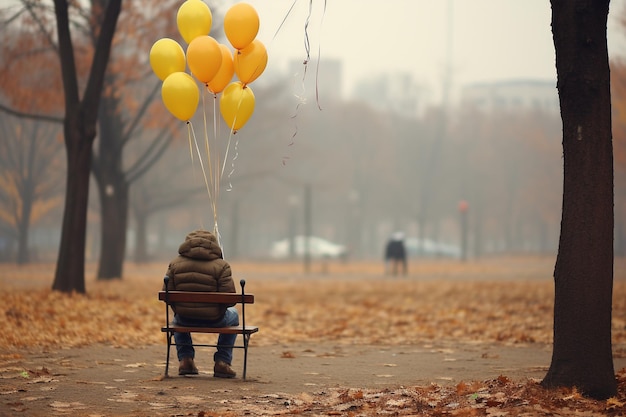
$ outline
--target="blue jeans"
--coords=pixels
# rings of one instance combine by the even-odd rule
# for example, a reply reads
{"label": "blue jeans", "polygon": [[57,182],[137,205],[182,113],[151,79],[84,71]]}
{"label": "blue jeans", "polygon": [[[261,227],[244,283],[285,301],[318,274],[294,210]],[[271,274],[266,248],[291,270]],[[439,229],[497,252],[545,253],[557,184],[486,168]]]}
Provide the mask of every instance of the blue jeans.
{"label": "blue jeans", "polygon": [[[239,325],[238,311],[233,306],[226,310],[224,317],[220,320],[213,321],[207,320],[184,317],[175,314],[173,322],[178,325],[184,326],[221,327],[234,326]],[[232,364],[232,347],[236,341],[237,334],[219,334],[217,345],[217,350],[214,355],[214,362],[222,361],[228,364]],[[193,347],[192,337],[190,333],[183,333],[175,332],[174,337],[176,344],[178,360],[188,357],[195,358],[195,351]]]}

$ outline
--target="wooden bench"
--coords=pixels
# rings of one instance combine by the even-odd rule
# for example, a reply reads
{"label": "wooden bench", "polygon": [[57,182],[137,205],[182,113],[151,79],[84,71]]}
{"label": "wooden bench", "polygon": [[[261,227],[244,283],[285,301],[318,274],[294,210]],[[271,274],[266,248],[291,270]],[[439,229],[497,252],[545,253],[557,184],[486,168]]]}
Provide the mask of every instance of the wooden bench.
{"label": "wooden bench", "polygon": [[[166,325],[160,329],[167,335],[167,351],[165,371],[165,377],[168,377],[168,373],[171,347],[176,345],[173,336],[176,332],[228,334],[238,334],[242,335],[243,343],[229,346],[233,348],[240,348],[244,350],[243,373],[243,379],[246,380],[247,356],[250,336],[259,330],[257,326],[246,325],[245,305],[254,303],[254,294],[245,294],[245,280],[240,280],[241,289],[241,293],[197,292],[171,291],[167,290],[169,277],[164,278],[166,291],[159,291],[159,300],[165,302],[166,312]],[[170,307],[178,302],[211,303],[234,305],[232,304],[241,304],[240,326],[218,327],[192,327],[175,325],[170,322]],[[202,347],[217,347],[217,344],[198,344],[194,343],[193,346]]]}

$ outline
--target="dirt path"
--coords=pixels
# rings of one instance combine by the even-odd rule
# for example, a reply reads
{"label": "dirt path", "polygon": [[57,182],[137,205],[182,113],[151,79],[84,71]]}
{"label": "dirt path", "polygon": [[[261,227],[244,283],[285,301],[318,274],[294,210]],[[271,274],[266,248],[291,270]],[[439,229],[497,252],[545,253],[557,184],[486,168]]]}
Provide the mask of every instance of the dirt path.
{"label": "dirt path", "polygon": [[[242,364],[240,351],[236,351],[234,363],[239,378],[229,380],[212,378],[211,349],[198,349],[197,359],[200,375],[192,377],[178,377],[176,361],[171,362],[172,377],[163,380],[165,346],[156,346],[134,349],[118,349],[100,345],[84,348],[25,354],[23,359],[4,359],[1,370],[0,397],[6,415],[42,416],[57,415],[113,416],[124,415],[145,416],[195,414],[209,405],[233,410],[252,405],[289,403],[293,397],[322,395],[328,389],[345,387],[358,388],[382,388],[436,384],[449,385],[465,381],[492,379],[502,376],[518,380],[544,377],[550,358],[550,348],[536,345],[512,346],[436,344],[419,346],[350,346],[305,343],[296,345],[256,347],[250,348],[247,381],[241,379]],[[626,366],[626,359],[617,359],[616,366]]]}

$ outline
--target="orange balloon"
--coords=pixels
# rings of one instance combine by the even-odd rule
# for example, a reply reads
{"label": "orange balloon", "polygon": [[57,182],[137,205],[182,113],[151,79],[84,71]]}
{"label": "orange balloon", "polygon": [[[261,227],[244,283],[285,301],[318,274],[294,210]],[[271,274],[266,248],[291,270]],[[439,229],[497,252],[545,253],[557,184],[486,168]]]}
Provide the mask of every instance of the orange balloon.
{"label": "orange balloon", "polygon": [[229,128],[236,132],[239,129],[245,125],[253,113],[255,105],[255,97],[251,89],[240,82],[236,81],[229,84],[224,90],[220,99],[220,111],[222,116]]}
{"label": "orange balloon", "polygon": [[256,37],[259,31],[260,23],[258,14],[254,7],[246,3],[239,3],[232,6],[225,14],[223,24],[225,34],[232,46],[236,49],[242,49],[249,45]]}
{"label": "orange balloon", "polygon": [[227,46],[223,44],[219,45],[222,57],[221,65],[216,74],[207,85],[208,89],[214,94],[217,94],[223,91],[225,87],[229,84],[233,77],[234,73],[234,69],[233,58],[231,52]]}
{"label": "orange balloon", "polygon": [[264,45],[261,41],[255,39],[255,40],[242,50],[235,51],[233,60],[234,66],[234,70],[240,80],[245,84],[249,84],[258,78],[263,72],[267,65],[268,59],[267,51]]}
{"label": "orange balloon", "polygon": [[201,82],[206,84],[212,79],[218,71],[220,67],[222,59],[222,53],[218,42],[212,36],[199,36],[193,39],[189,44],[187,50],[187,61],[192,74]]}

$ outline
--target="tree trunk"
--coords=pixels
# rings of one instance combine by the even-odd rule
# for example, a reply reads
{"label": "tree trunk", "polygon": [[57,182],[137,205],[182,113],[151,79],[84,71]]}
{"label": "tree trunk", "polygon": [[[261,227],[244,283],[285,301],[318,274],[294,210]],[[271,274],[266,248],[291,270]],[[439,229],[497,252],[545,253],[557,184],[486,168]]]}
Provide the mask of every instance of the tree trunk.
{"label": "tree trunk", "polygon": [[35,193],[36,183],[35,176],[36,166],[35,157],[37,148],[33,134],[28,142],[27,154],[28,156],[25,165],[26,170],[23,175],[25,175],[23,179],[21,192],[22,196],[22,204],[20,216],[17,223],[18,231],[18,244],[17,263],[20,265],[26,264],[30,262],[29,244],[29,233],[31,218],[36,192]]}
{"label": "tree trunk", "polygon": [[67,173],[65,207],[62,228],[62,235],[53,286],[53,290],[84,293],[85,289],[84,268],[85,258],[86,223],[87,215],[89,184],[91,164],[91,155],[93,136],[89,139],[77,127],[76,118],[68,117],[65,122],[65,132],[68,168]]}
{"label": "tree trunk", "polygon": [[147,224],[149,216],[147,212],[135,210],[135,221],[136,225],[135,254],[135,261],[138,263],[144,263],[149,261],[147,246]]}
{"label": "tree trunk", "polygon": [[30,254],[28,245],[29,239],[29,230],[32,208],[32,194],[26,192],[24,195],[21,216],[18,223],[18,241],[17,264],[21,265],[30,263]]}
{"label": "tree trunk", "polygon": [[[125,256],[129,198],[129,186],[122,168],[122,153],[123,143],[122,122],[119,115],[119,103],[116,97],[107,95],[101,97],[99,116],[99,145],[97,154],[94,158],[93,171],[98,187],[101,209],[101,239],[99,265],[96,277],[100,280],[121,278]],[[114,83],[115,77],[109,74],[104,81],[109,86]]]}
{"label": "tree trunk", "polygon": [[118,278],[122,277],[124,258],[125,260],[126,238],[128,211],[128,201],[129,187],[125,180],[123,172],[113,176],[112,180],[103,183],[98,182],[101,205],[101,214],[102,218],[101,229],[101,240],[99,265],[97,275],[97,280],[104,280]]}
{"label": "tree trunk", "polygon": [[[125,258],[126,242],[129,202],[129,185],[122,167],[122,156],[124,144],[123,125],[120,110],[122,106],[117,96],[109,93],[102,96],[100,100],[99,123],[99,139],[98,154],[94,157],[93,170],[99,190],[102,217],[101,228],[101,241],[98,271],[96,276],[98,280],[105,280],[117,278],[122,278],[123,265]],[[105,90],[115,90],[116,80],[115,74],[110,73],[105,76]]]}
{"label": "tree trunk", "polygon": [[553,37],[555,46],[559,96],[563,126],[563,153],[564,175],[563,202],[560,241],[555,268],[554,345],[551,365],[541,385],[547,387],[575,387],[585,395],[602,400],[616,394],[616,383],[612,358],[611,323],[613,274],[613,168],[609,69],[606,33],[609,0],[551,0]]}

